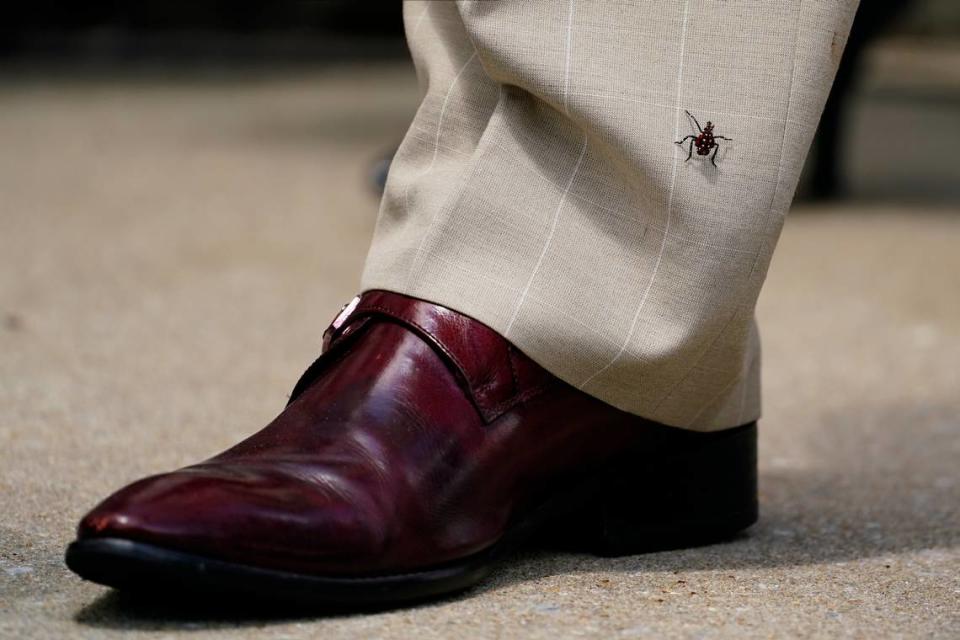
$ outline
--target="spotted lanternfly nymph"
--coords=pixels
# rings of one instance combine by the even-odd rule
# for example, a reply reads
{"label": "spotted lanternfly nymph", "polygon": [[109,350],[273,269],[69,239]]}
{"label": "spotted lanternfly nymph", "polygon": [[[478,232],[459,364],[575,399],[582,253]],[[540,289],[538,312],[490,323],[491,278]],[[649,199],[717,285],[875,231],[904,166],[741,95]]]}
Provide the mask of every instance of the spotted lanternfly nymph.
{"label": "spotted lanternfly nymph", "polygon": [[699,132],[699,135],[689,135],[674,143],[681,146],[690,139],[688,156],[685,162],[691,159],[694,147],[698,155],[703,156],[710,155],[710,161],[716,168],[715,158],[720,145],[715,141],[721,139],[723,140],[732,141],[732,139],[722,136],[713,133],[714,126],[712,122],[707,121],[705,126],[701,127],[698,121],[689,111],[685,111],[695,124]]}

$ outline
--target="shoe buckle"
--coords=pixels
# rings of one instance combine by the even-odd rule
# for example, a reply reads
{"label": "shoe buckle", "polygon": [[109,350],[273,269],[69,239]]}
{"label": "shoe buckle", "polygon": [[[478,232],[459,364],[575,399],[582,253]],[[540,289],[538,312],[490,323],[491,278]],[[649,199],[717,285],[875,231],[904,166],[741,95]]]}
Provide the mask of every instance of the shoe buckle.
{"label": "shoe buckle", "polygon": [[327,350],[335,337],[338,334],[360,302],[361,297],[358,295],[343,306],[326,330],[323,335],[323,351]]}

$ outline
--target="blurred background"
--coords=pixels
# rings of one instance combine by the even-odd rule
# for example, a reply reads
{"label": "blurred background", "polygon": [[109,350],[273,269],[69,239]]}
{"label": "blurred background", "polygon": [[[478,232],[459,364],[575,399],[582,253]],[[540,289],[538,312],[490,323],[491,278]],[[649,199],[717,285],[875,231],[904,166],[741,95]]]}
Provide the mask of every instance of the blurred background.
{"label": "blurred background", "polygon": [[[134,3],[106,2],[66,3],[56,0],[21,3],[0,28],[0,60],[9,75],[55,71],[75,78],[95,73],[201,75],[208,79],[219,74],[299,72],[335,65],[375,64],[387,61],[407,62],[399,1],[301,0],[173,3],[154,0]],[[955,56],[960,28],[960,7],[954,0],[888,0],[862,3],[808,169],[801,194],[822,199],[843,196],[887,198],[908,197],[947,200],[960,196],[960,170],[947,154],[960,143],[960,129],[955,123],[960,85],[960,60]]]}
{"label": "blurred background", "polygon": [[[231,626],[130,607],[67,573],[60,558],[77,518],[98,499],[135,477],[197,461],[251,433],[275,415],[301,370],[315,357],[326,323],[355,292],[376,215],[383,162],[399,142],[417,106],[418,88],[403,38],[400,2],[342,0],[70,2],[34,0],[6,8],[0,28],[0,501],[0,637],[92,636],[119,628],[163,632],[213,628],[237,638]],[[960,282],[960,3],[955,0],[864,0],[758,310],[765,341],[765,412],[761,440],[762,521],[745,540],[704,550],[619,560],[532,556],[517,560],[476,597],[403,614],[321,621],[328,637],[439,637],[527,628],[560,638],[589,620],[596,636],[704,637],[720,628],[735,637],[960,637]],[[288,624],[283,637],[317,637],[312,625]]]}

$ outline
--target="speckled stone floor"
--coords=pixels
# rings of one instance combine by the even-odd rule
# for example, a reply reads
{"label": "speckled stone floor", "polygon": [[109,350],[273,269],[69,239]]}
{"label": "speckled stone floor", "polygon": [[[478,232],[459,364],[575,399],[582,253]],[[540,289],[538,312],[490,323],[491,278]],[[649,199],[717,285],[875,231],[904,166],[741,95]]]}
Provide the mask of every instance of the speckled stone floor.
{"label": "speckled stone floor", "polygon": [[0,638],[110,637],[133,630],[142,638],[559,638],[960,637],[960,242],[960,208],[868,204],[795,208],[786,229],[759,307],[765,346],[765,410],[761,439],[762,520],[749,534],[724,545],[617,559],[530,551],[504,564],[490,581],[456,599],[380,614],[312,618],[175,608],[123,597],[70,575],[60,559],[79,516],[108,492],[131,479],[207,457],[263,425],[281,406],[295,379],[316,353],[325,323],[354,292],[375,216],[376,200],[367,187],[369,165],[402,134],[416,99],[416,85],[405,67],[367,67],[270,76],[237,75],[208,81],[165,79],[7,79],[0,87]]}

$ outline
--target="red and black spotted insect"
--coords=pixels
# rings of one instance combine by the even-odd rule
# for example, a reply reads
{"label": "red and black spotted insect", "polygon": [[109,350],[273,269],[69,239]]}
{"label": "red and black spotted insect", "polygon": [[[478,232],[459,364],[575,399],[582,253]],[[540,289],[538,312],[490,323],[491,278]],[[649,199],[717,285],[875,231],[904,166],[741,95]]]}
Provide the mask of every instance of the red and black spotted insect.
{"label": "red and black spotted insect", "polygon": [[[689,135],[674,143],[681,146],[690,139],[688,156],[685,162],[689,160],[692,156],[694,147],[696,147],[697,154],[701,156],[711,155],[710,160],[712,164],[716,167],[715,158],[720,145],[715,141],[719,139],[732,141],[732,139],[722,136],[713,133],[714,126],[712,122],[707,121],[705,127],[701,127],[698,121],[689,111],[685,111],[693,121],[699,131],[699,135]],[[709,153],[713,150],[712,155]]]}

